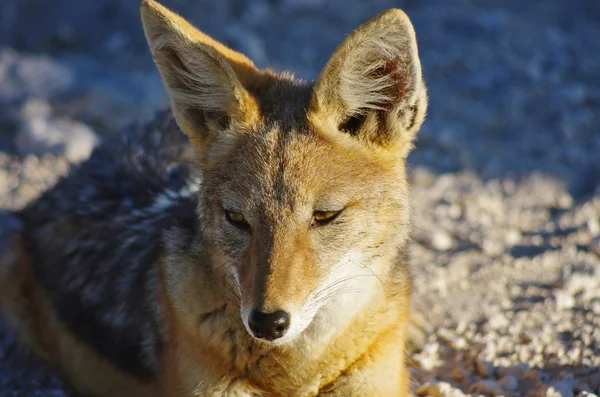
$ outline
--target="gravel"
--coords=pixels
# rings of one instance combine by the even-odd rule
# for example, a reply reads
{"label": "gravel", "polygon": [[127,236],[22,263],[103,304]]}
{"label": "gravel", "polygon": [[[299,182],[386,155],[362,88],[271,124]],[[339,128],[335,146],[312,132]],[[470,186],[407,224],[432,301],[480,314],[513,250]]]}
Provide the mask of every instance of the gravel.
{"label": "gravel", "polygon": [[[486,182],[466,171],[429,178],[429,170],[419,167],[414,170],[415,221],[417,226],[416,242],[413,246],[413,262],[417,276],[415,300],[417,305],[438,328],[415,358],[420,367],[414,375],[418,396],[472,394],[519,396],[575,396],[581,392],[600,394],[600,257],[591,247],[596,239],[590,232],[590,219],[596,219],[600,210],[600,194],[574,200],[560,179],[534,174],[515,178],[493,179]],[[425,237],[442,229],[454,238],[456,248],[449,251],[430,247]],[[463,208],[459,217],[452,216],[454,206]]]}
{"label": "gravel", "polygon": [[[412,259],[415,276],[414,306],[425,315],[434,330],[414,358],[413,389],[415,396],[591,396],[600,394],[600,126],[600,40],[600,3],[592,1],[444,0],[375,0],[368,2],[337,0],[263,0],[251,1],[170,0],[165,2],[227,44],[248,53],[261,66],[295,70],[300,77],[315,78],[337,44],[362,21],[391,6],[404,8],[415,24],[430,97],[430,111],[410,160],[415,205]],[[145,45],[138,14],[139,0],[109,1],[37,0],[31,4],[17,0],[4,0],[0,23],[0,151],[0,241],[6,239],[14,225],[2,211],[20,208],[54,183],[74,162],[82,160],[97,142],[109,139],[130,123],[147,117],[168,102]],[[59,377],[16,344],[14,335],[0,321],[0,396],[70,396]]]}

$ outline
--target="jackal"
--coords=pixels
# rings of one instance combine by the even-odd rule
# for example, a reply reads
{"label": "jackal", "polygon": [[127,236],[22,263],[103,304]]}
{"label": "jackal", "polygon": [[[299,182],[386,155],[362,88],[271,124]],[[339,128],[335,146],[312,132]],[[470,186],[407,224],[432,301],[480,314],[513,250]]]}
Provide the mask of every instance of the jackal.
{"label": "jackal", "polygon": [[425,116],[427,101],[413,26],[402,10],[390,10],[363,24],[339,46],[315,83],[298,80],[290,74],[257,69],[249,59],[200,32],[182,18],[152,0],[142,1],[142,22],[149,45],[171,100],[172,113],[163,113],[145,127],[103,145],[40,198],[16,214],[21,226],[1,258],[0,283],[3,312],[24,343],[59,369],[78,393],[87,396],[289,396],[404,396],[408,394],[405,348],[408,330],[411,283],[407,260],[411,205],[405,160]]}

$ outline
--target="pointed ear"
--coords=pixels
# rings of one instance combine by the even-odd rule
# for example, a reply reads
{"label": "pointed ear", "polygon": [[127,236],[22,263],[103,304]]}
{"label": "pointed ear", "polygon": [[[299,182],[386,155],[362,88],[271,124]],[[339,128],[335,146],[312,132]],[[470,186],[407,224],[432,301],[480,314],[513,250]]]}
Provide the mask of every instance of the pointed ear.
{"label": "pointed ear", "polygon": [[199,31],[181,17],[153,0],[144,0],[141,5],[141,15],[146,38],[171,100],[173,112],[179,125],[197,146],[204,147],[232,123],[251,124],[258,118],[258,105],[243,86],[260,73],[251,61],[243,55],[228,48]]}
{"label": "pointed ear", "polygon": [[355,31],[339,46],[326,66],[316,83],[310,109],[310,116],[313,121],[353,136],[365,142],[408,152],[412,141],[424,119],[427,106],[427,97],[426,90],[421,74],[421,68],[414,29],[407,15],[400,10],[392,9],[366,23]]}

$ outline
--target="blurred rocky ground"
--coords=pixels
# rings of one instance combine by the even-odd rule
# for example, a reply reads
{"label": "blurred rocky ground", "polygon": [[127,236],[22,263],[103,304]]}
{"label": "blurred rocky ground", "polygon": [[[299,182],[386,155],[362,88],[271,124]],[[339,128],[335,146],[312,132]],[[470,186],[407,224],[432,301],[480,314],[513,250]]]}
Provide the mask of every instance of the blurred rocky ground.
{"label": "blurred rocky ground", "polygon": [[[203,30],[252,58],[258,66],[294,70],[299,77],[314,79],[336,46],[358,25],[386,8],[403,7],[415,24],[430,99],[430,111],[410,160],[414,182],[416,238],[413,250],[417,305],[431,322],[435,330],[416,359],[415,392],[420,395],[482,395],[575,396],[600,392],[600,173],[600,2],[593,0],[363,0],[164,0],[164,4],[180,12]],[[86,158],[92,147],[167,104],[162,86],[147,50],[139,18],[139,0],[2,0],[0,15],[0,209],[18,209],[68,171],[70,164]],[[68,396],[59,379],[18,348],[10,331],[0,332],[0,396]]]}

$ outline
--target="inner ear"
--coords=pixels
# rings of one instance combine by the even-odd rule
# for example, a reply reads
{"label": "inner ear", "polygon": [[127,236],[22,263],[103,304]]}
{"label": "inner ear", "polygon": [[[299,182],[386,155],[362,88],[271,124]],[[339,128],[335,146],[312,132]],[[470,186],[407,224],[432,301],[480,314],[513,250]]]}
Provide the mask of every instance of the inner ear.
{"label": "inner ear", "polygon": [[186,116],[190,122],[191,122],[196,126],[205,130],[225,130],[229,128],[231,121],[231,117],[224,111],[215,110],[205,111],[198,109],[191,108],[186,110],[185,109]]}
{"label": "inner ear", "polygon": [[[197,105],[191,100],[179,102],[180,106],[177,110],[185,116],[187,122],[198,127],[206,130],[211,129],[217,129],[224,130],[230,125],[231,119],[230,115],[224,110],[218,109],[204,109]],[[183,61],[176,50],[172,48],[163,48],[166,58],[170,64],[172,69],[177,72],[176,74],[180,78],[174,78],[170,81],[171,87],[183,94],[191,96],[198,95],[192,90],[195,84],[195,80],[186,78],[183,76],[193,76],[193,72]]]}
{"label": "inner ear", "polygon": [[[404,80],[399,57],[386,61],[379,67],[371,71],[366,74],[366,80],[371,81],[378,86],[379,94],[368,106],[362,108],[354,109],[354,113],[347,116],[338,126],[339,130],[356,136],[363,126],[364,128],[369,112],[378,130],[385,128],[386,114],[391,111],[396,103],[407,94],[408,89]],[[377,132],[384,134],[386,130],[382,130]]]}
{"label": "inner ear", "polygon": [[366,118],[366,114],[359,113],[350,116],[338,126],[338,129],[343,132],[345,132],[351,135],[357,135],[359,131],[364,124]]}
{"label": "inner ear", "polygon": [[[361,141],[395,150],[402,155],[407,154],[411,147],[411,143],[425,116],[427,105],[426,89],[422,78],[415,33],[409,18],[400,10],[390,10],[367,22],[356,30],[338,47],[325,67],[315,85],[309,115],[315,124],[334,125],[341,131],[354,136]],[[337,131],[328,130],[331,135]]]}
{"label": "inner ear", "polygon": [[406,72],[402,69],[408,69],[408,66],[401,64],[400,59],[397,57],[393,59],[385,61],[382,66],[369,73],[368,78],[375,82],[381,82],[380,88],[379,88],[381,96],[381,103],[378,104],[382,110],[390,111],[394,105],[396,103],[407,94],[408,88],[407,89],[405,78]]}
{"label": "inner ear", "polygon": [[256,80],[261,74],[247,57],[230,49],[199,31],[181,17],[152,0],[143,0],[141,7],[142,19],[147,40],[170,97],[174,116],[182,130],[189,136],[199,149],[203,150],[233,124],[248,125],[255,123],[260,117],[260,111],[253,96],[248,92],[245,85]]}

